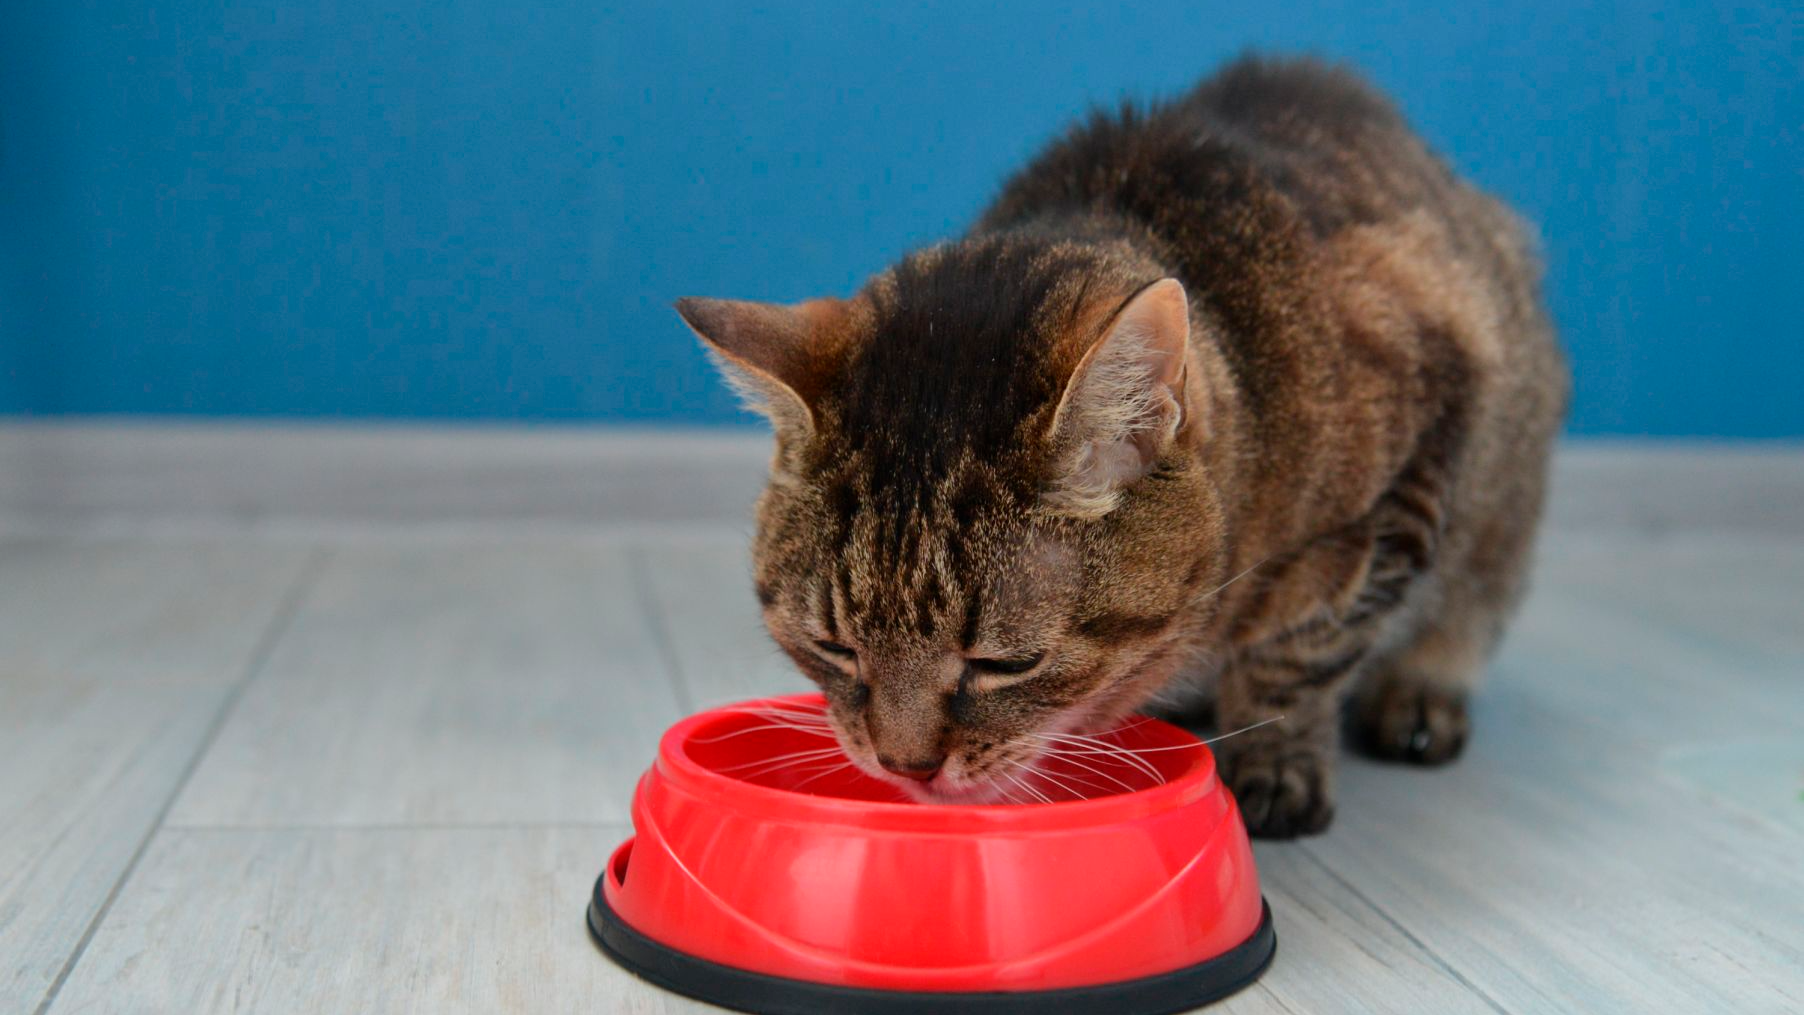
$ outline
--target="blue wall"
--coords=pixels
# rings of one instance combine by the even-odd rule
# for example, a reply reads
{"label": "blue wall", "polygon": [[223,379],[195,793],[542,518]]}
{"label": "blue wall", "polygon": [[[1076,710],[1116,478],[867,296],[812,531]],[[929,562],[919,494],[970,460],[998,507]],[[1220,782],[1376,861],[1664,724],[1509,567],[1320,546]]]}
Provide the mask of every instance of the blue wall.
{"label": "blue wall", "polygon": [[1023,3],[795,4],[764,12],[685,0],[602,11],[589,3],[476,0],[8,0],[0,9],[0,412],[515,418],[705,423],[743,420],[667,305],[683,293],[785,299],[847,291],[904,250],[963,228],[1008,172],[1087,103],[1171,93],[1244,46],[1315,50],[1362,65],[1460,167],[1522,208],[1545,233],[1555,310],[1577,365],[1576,433],[1804,436],[1804,87],[1804,27],[1794,0],[1746,5],[1435,2],[1109,3],[1050,19]]}

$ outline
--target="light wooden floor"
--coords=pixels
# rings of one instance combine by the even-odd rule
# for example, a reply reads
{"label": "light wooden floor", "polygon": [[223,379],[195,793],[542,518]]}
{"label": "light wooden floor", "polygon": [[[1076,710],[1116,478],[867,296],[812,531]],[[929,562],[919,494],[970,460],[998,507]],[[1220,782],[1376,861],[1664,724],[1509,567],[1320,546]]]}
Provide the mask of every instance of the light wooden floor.
{"label": "light wooden floor", "polygon": [[[628,793],[663,726],[693,708],[801,685],[761,635],[745,575],[744,523],[689,518],[684,525],[412,526],[401,520],[322,526],[63,524],[39,514],[0,528],[0,1012],[688,1012],[702,1009],[625,976],[594,951],[581,922],[588,888],[609,848],[626,833]],[[1476,706],[1477,739],[1457,766],[1433,773],[1348,760],[1338,821],[1327,836],[1257,849],[1281,944],[1275,967],[1220,1012],[1804,1012],[1804,522],[1804,506],[1758,505],[1759,525],[1618,525],[1579,511],[1544,541],[1538,585]],[[1675,497],[1732,504],[1747,491],[1685,487]]]}

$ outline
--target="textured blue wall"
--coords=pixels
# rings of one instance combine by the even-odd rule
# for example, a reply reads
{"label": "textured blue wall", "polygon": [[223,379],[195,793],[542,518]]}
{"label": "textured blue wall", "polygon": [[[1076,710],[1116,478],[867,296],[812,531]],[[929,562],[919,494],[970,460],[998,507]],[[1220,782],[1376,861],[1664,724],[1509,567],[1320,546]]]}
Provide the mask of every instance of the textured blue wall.
{"label": "textured blue wall", "polygon": [[683,293],[785,299],[847,291],[904,250],[964,228],[1007,172],[1088,103],[1170,94],[1245,46],[1318,52],[1363,66],[1458,166],[1520,207],[1544,231],[1554,306],[1577,368],[1576,433],[1804,435],[1804,86],[1804,26],[1794,0],[1755,5],[1430,2],[1108,3],[1049,17],[1026,3],[794,4],[763,12],[683,1],[602,10],[589,3],[474,0],[10,1],[0,5],[0,412],[518,418],[703,423],[743,420],[667,304]]}

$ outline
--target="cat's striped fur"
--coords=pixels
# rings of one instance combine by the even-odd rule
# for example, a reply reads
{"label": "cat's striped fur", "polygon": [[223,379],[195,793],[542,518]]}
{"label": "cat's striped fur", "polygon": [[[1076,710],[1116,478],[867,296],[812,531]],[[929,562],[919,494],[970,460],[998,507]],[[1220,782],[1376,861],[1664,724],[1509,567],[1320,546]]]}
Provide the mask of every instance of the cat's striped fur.
{"label": "cat's striped fur", "polygon": [[1309,62],[1240,61],[1172,104],[1091,118],[1021,171],[969,236],[911,255],[851,298],[787,306],[687,299],[678,308],[776,425],[772,481],[757,510],[756,587],[773,637],[830,696],[830,716],[854,760],[936,800],[988,799],[1002,772],[1034,763],[1041,733],[1102,727],[1149,701],[1193,701],[1212,686],[1222,727],[1281,720],[1218,745],[1226,775],[1254,832],[1279,836],[1321,830],[1333,814],[1332,774],[1342,703],[1356,692],[1358,730],[1379,755],[1432,763],[1455,757],[1466,738],[1465,699],[1519,594],[1566,387],[1561,360],[1538,294],[1537,267],[1521,226],[1501,205],[1457,180],[1380,97],[1347,73]]}

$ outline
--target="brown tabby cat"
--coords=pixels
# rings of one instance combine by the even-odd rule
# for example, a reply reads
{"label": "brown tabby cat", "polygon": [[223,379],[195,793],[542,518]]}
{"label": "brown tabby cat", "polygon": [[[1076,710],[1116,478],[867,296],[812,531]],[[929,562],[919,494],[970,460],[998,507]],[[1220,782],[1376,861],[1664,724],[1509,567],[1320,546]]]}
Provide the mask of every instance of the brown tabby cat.
{"label": "brown tabby cat", "polygon": [[1378,755],[1436,765],[1456,757],[1467,738],[1466,698],[1519,595],[1567,385],[1523,228],[1503,206],[1456,179],[1383,98],[1349,74],[1314,62],[1239,61],[1172,104],[1092,117],[1015,176],[969,236],[913,254],[852,297],[788,306],[686,298],[677,308],[774,424],[776,448],[755,542],[755,588],[773,637],[825,691],[834,728],[854,761],[934,801],[995,800],[1002,773],[1035,764],[1041,734],[1104,729],[1153,698],[1214,693],[1222,729],[1283,719],[1217,745],[1225,776],[1256,835],[1316,833],[1329,824],[1341,705],[1354,691],[1356,728]]}

